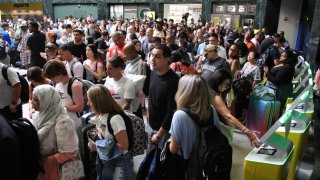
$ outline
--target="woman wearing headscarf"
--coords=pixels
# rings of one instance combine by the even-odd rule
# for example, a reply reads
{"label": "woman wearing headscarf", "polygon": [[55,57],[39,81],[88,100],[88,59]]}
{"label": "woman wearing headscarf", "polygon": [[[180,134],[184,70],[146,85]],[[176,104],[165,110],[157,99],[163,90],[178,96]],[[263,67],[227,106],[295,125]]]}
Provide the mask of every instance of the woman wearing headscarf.
{"label": "woman wearing headscarf", "polygon": [[[61,179],[66,174],[61,174],[59,166],[63,166],[66,162],[70,162],[77,159],[78,151],[78,138],[75,130],[75,126],[73,121],[68,115],[61,103],[61,99],[59,94],[52,86],[48,85],[41,85],[34,88],[33,92],[32,103],[34,109],[40,112],[36,118],[34,124],[37,130],[40,143],[40,150],[42,157],[42,161],[44,172],[39,175],[39,180],[56,180]],[[79,172],[74,172],[73,179],[78,178],[77,176]],[[83,171],[83,166],[79,166],[79,171]],[[70,171],[73,168],[69,166]],[[67,172],[70,174],[71,172]]]}

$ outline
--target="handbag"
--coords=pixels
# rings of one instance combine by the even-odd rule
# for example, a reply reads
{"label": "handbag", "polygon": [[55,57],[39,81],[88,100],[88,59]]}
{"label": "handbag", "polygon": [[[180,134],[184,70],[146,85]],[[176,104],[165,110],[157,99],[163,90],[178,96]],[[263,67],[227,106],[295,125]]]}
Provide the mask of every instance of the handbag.
{"label": "handbag", "polygon": [[276,98],[276,91],[273,89],[264,85],[261,83],[257,84],[256,84],[253,90],[252,96],[254,96],[252,97],[256,99],[267,100],[275,100]]}
{"label": "handbag", "polygon": [[75,160],[73,160],[65,162],[62,166],[61,164],[61,170],[60,179],[63,180],[68,180],[77,179],[85,176],[84,171],[84,169],[82,161],[79,159]]}
{"label": "handbag", "polygon": [[186,169],[187,165],[187,161],[185,160],[183,156],[183,152],[181,146],[180,147],[181,152],[181,156],[177,154],[172,154],[170,151],[169,146],[171,142],[169,141],[168,140],[165,144],[163,149],[160,155],[159,175],[160,180],[161,179],[172,180],[184,180],[185,178]]}

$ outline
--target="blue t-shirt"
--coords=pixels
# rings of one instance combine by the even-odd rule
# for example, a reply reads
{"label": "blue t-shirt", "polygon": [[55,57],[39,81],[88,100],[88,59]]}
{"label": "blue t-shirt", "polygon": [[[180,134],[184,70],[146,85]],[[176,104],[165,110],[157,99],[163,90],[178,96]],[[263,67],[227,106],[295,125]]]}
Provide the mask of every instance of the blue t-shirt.
{"label": "blue t-shirt", "polygon": [[[198,128],[196,124],[185,112],[181,110],[177,110],[173,115],[171,127],[169,133],[170,133],[172,138],[180,145],[180,148],[182,148],[183,154],[184,159],[189,159],[193,149],[194,144],[196,143],[196,139],[198,132]],[[181,155],[181,150],[179,149],[177,154]]]}

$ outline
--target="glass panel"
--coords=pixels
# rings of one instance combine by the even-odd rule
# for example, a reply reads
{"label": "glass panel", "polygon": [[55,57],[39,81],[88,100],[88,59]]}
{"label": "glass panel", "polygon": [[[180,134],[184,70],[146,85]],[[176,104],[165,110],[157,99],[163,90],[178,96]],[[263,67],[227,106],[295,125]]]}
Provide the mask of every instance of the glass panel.
{"label": "glass panel", "polygon": [[236,12],[236,5],[228,5],[227,8],[227,12]]}
{"label": "glass panel", "polygon": [[123,5],[111,5],[110,8],[110,14],[111,18],[116,19],[123,19]]}
{"label": "glass panel", "polygon": [[249,5],[249,13],[256,13],[256,4],[251,4],[253,5]]}
{"label": "glass panel", "polygon": [[238,11],[239,13],[243,13],[247,12],[247,5],[239,5]]}
{"label": "glass panel", "polygon": [[223,12],[224,10],[224,6],[222,5],[216,5],[215,12]]}

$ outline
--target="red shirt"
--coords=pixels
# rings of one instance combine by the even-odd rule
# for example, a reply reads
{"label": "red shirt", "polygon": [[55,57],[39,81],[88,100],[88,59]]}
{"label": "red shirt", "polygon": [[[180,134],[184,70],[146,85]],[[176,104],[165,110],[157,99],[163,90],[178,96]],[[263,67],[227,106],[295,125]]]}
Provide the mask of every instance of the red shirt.
{"label": "red shirt", "polygon": [[111,58],[117,55],[121,57],[125,56],[124,55],[123,50],[126,44],[124,43],[120,46],[114,45],[111,47],[110,47],[108,52],[107,59]]}

